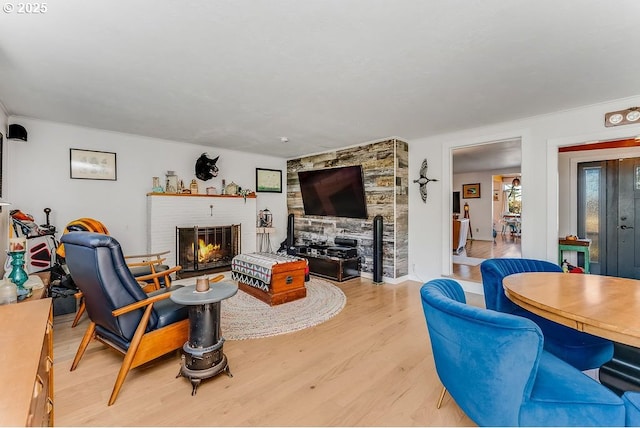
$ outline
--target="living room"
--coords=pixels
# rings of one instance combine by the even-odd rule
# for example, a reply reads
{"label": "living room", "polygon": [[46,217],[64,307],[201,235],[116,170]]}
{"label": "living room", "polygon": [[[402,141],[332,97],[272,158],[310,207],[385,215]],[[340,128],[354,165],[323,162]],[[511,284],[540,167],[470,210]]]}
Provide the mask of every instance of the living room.
{"label": "living room", "polygon": [[[429,388],[418,384],[426,376],[419,370],[432,367],[423,319],[415,319],[420,316],[418,289],[424,281],[451,275],[451,194],[453,189],[452,152],[457,148],[479,144],[520,139],[522,149],[522,179],[527,189],[522,198],[522,256],[553,261],[557,259],[558,236],[575,233],[571,206],[564,197],[572,191],[570,181],[560,181],[558,147],[634,137],[640,134],[640,124],[606,128],[603,121],[606,113],[640,105],[640,88],[635,77],[626,77],[625,83],[613,87],[606,83],[614,71],[598,69],[593,82],[581,80],[567,91],[575,95],[552,104],[541,98],[536,106],[530,102],[536,90],[541,91],[552,79],[543,78],[538,86],[519,95],[503,94],[502,102],[495,102],[491,97],[475,96],[476,88],[488,82],[482,80],[462,82],[452,102],[447,93],[437,96],[421,92],[415,104],[423,104],[425,99],[434,105],[433,110],[415,115],[408,114],[417,106],[404,110],[399,108],[417,86],[410,86],[389,110],[401,110],[400,116],[412,116],[411,126],[397,127],[392,119],[390,126],[344,136],[334,132],[334,123],[340,123],[346,130],[359,121],[343,117],[327,120],[328,132],[314,132],[314,141],[325,139],[326,145],[317,144],[303,153],[269,154],[227,145],[225,138],[246,128],[242,108],[237,111],[238,120],[231,125],[211,119],[218,128],[228,130],[222,135],[191,142],[197,130],[184,127],[184,137],[159,138],[120,130],[114,115],[112,130],[101,125],[73,123],[54,114],[61,106],[49,104],[50,116],[42,117],[29,109],[39,101],[22,102],[16,85],[8,79],[0,87],[0,128],[4,135],[2,163],[2,200],[12,204],[2,210],[0,239],[7,243],[8,211],[14,208],[33,215],[37,224],[45,223],[44,208],[51,208],[51,223],[61,230],[70,220],[89,216],[103,222],[128,253],[144,253],[147,249],[147,193],[151,192],[153,176],[163,179],[167,171],[173,171],[187,183],[194,177],[194,162],[203,152],[212,157],[219,156],[217,177],[208,181],[197,180],[200,192],[209,186],[222,189],[222,180],[235,183],[243,188],[255,190],[256,167],[283,171],[283,193],[256,193],[257,210],[268,208],[272,212],[275,231],[270,240],[278,244],[286,238],[288,206],[286,171],[288,161],[315,154],[362,146],[396,137],[408,144],[408,210],[407,275],[389,279],[384,286],[359,290],[353,285],[346,286],[355,296],[366,291],[390,303],[384,311],[362,296],[358,301],[363,307],[350,308],[347,318],[336,324],[328,324],[317,339],[312,338],[310,331],[299,333],[302,342],[288,345],[286,335],[267,342],[240,343],[230,357],[245,364],[244,374],[230,381],[224,380],[224,388],[211,390],[211,399],[223,399],[227,389],[235,390],[233,397],[238,400],[251,391],[245,382],[240,388],[233,380],[257,378],[263,394],[270,395],[269,382],[263,378],[270,375],[245,367],[261,358],[273,365],[270,370],[286,372],[294,366],[296,375],[308,377],[295,383],[288,383],[279,398],[295,402],[296,391],[311,401],[315,387],[322,390],[324,408],[306,408],[315,418],[305,419],[303,410],[295,410],[291,421],[266,412],[270,419],[248,409],[259,400],[253,396],[251,403],[227,402],[215,406],[221,412],[236,412],[237,422],[228,414],[222,419],[227,425],[273,423],[301,425],[329,424],[340,425],[373,424],[377,421],[386,425],[471,424],[458,410],[450,410],[449,419],[428,418],[418,406],[433,407],[438,392],[437,378],[428,380]],[[374,405],[366,405],[367,387],[360,389],[337,380],[341,375],[356,376],[373,391],[384,389],[386,381],[403,371],[403,367],[411,368],[400,377],[405,381],[415,378],[410,388],[411,404],[399,402],[400,411],[387,405],[384,410],[401,414],[398,418],[377,414]],[[74,148],[116,153],[117,179],[112,181],[71,179],[69,150]],[[101,391],[77,377],[64,380],[66,402],[83,399],[83,389],[89,391],[98,403],[90,407],[91,415],[80,415],[76,420],[99,425],[124,424],[117,416],[117,408],[106,408],[106,399],[110,386]],[[173,394],[188,395],[188,391],[169,391],[162,382],[144,383],[145,373],[132,374],[125,385],[134,394],[120,397],[123,401],[136,400],[135,395],[149,393],[148,389],[162,389],[162,399],[151,405],[149,412],[159,412],[168,406]],[[395,331],[380,326],[373,330],[379,337],[373,337],[364,325],[342,337],[341,346],[331,342],[332,334],[339,330],[348,330],[368,310],[378,310],[385,315],[375,323],[384,324],[389,317]],[[438,129],[435,122],[419,129],[413,126],[444,107],[451,117],[458,109],[473,109],[471,123],[465,120]],[[37,33],[37,22],[33,20],[0,28],[0,40],[9,40],[8,33],[25,42],[29,33]],[[306,137],[297,125],[290,124],[285,130],[271,128],[261,144],[282,144],[280,137],[287,134],[293,147],[298,143],[289,131],[297,131],[301,145]],[[107,357],[90,367],[103,374],[92,374],[92,382],[105,376],[107,384],[111,382],[119,356]],[[315,378],[307,372],[320,362],[312,350],[317,343],[336,348],[333,352],[325,351],[320,355],[327,360],[339,360]],[[418,177],[424,159],[429,161],[428,177],[439,180],[427,184],[428,196],[425,203],[421,198],[418,185],[412,182]],[[28,140],[22,143],[5,139],[8,124],[20,124],[28,131]],[[381,392],[368,402],[379,403],[402,396],[402,384],[395,384],[388,395]],[[395,351],[387,349],[379,354],[360,339],[359,334],[383,347],[388,340],[398,347]],[[328,112],[339,97],[325,102],[319,92],[312,95],[308,107],[320,102]],[[624,69],[634,69],[638,60],[631,51],[617,57],[618,62],[626,61]],[[169,362],[169,368],[152,367],[148,370],[173,380],[175,366]],[[132,407],[129,411],[133,424],[142,425],[146,423],[140,408]],[[291,353],[299,352],[310,363],[309,367],[286,358],[285,351]],[[342,358],[337,356],[350,340],[359,345],[358,350]],[[481,283],[462,281],[466,292],[482,294]],[[135,117],[135,110],[124,103],[117,106],[118,118],[122,115]],[[360,102],[355,94],[348,111],[365,104],[385,103],[379,99]],[[205,421],[189,420],[189,425],[216,425],[216,419],[208,414]],[[143,122],[169,107],[166,103],[156,114],[147,112],[132,120]],[[420,342],[395,336],[398,332],[413,335],[423,333]],[[134,80],[131,87],[153,85],[153,78]],[[59,354],[63,358],[74,352],[78,342],[68,338],[68,352]],[[566,87],[574,72],[570,71],[558,81],[557,86]],[[321,386],[324,380],[326,388],[344,389],[335,399]],[[595,65],[607,47],[597,46],[592,60]],[[376,377],[381,364],[390,367],[383,378]],[[491,115],[485,112],[493,109],[494,103],[501,106],[500,114]],[[164,421],[155,414],[148,419],[153,426]],[[587,22],[594,26],[600,18],[595,12]],[[265,79],[264,87],[273,82],[259,72],[255,79]],[[372,367],[354,368],[364,358]],[[1,61],[3,71],[11,69],[10,61]],[[584,65],[568,64],[569,69],[584,70]],[[279,402],[274,408],[284,413],[285,407]],[[366,410],[377,415],[378,419],[367,418]],[[79,72],[77,68],[65,66],[68,73]],[[278,111],[272,117],[286,117],[286,112]],[[55,89],[57,83],[54,79],[45,85]],[[25,70],[11,70],[11,78]],[[271,65],[270,73],[277,74],[278,67]],[[333,413],[337,416],[323,418],[323,413]],[[317,60],[308,56],[308,62],[317,65]],[[286,381],[272,373],[274,381]],[[390,76],[382,75],[377,86]],[[296,96],[288,88],[286,97]],[[200,404],[197,411],[204,412],[206,407]],[[290,111],[305,109],[294,105]],[[378,16],[378,25],[387,21]],[[361,78],[367,73],[361,70],[357,77]],[[340,96],[349,90],[343,86]],[[35,71],[46,74],[44,67]],[[398,358],[402,363],[397,364],[391,358]],[[628,28],[625,21],[618,28]],[[379,117],[386,117],[389,112],[382,112]],[[250,413],[246,418],[240,415],[244,412]],[[73,394],[74,383],[79,390]],[[436,128],[437,132],[430,131],[429,126]],[[326,50],[336,47],[330,43]],[[195,399],[206,397],[200,393]],[[205,91],[195,87],[194,92]],[[6,42],[0,44],[4,51]]]}

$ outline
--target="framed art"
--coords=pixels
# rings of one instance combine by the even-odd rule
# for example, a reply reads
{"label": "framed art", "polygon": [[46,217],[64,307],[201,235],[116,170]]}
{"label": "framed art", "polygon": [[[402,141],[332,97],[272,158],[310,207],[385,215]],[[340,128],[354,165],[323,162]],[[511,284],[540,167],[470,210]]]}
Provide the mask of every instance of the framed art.
{"label": "framed art", "polygon": [[270,169],[256,168],[256,192],[263,192],[282,193],[282,171]]}
{"label": "framed art", "polygon": [[116,153],[77,149],[71,148],[70,151],[70,178],[77,179],[109,180],[113,181],[117,180],[117,176]]}
{"label": "framed art", "polygon": [[467,199],[470,198],[479,198],[481,197],[480,188],[480,183],[474,183],[472,184],[464,184],[462,188],[463,192],[463,198]]}

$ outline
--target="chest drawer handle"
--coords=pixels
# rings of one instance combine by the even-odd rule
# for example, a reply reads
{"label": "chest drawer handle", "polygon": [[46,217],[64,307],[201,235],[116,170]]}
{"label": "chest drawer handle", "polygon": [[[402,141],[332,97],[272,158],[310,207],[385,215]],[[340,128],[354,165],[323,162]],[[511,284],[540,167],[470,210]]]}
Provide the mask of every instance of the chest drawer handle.
{"label": "chest drawer handle", "polygon": [[53,361],[50,356],[47,356],[46,363],[46,371],[49,373],[53,365]]}
{"label": "chest drawer handle", "polygon": [[46,410],[47,408],[47,414],[50,414],[53,410],[53,402],[51,398],[47,398],[47,405]]}
{"label": "chest drawer handle", "polygon": [[42,391],[44,386],[44,383],[40,375],[36,375],[36,381],[34,385],[34,387],[33,398],[37,398]]}

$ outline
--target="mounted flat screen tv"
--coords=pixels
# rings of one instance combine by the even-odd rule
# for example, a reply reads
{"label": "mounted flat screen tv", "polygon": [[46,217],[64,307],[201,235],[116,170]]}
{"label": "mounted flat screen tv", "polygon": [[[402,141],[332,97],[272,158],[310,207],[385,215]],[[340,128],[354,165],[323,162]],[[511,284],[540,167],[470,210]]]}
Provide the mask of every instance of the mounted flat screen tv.
{"label": "mounted flat screen tv", "polygon": [[299,171],[298,174],[305,215],[327,216],[357,218],[367,218],[367,209],[362,170],[361,165],[304,171]]}

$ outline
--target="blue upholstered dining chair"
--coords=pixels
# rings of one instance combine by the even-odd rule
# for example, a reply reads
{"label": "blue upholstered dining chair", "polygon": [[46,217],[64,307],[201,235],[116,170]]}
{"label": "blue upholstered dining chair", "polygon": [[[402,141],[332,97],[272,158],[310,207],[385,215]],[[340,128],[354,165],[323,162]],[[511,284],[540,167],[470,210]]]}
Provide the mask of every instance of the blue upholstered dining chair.
{"label": "blue upholstered dining chair", "polygon": [[502,282],[504,277],[513,274],[525,272],[562,272],[561,267],[548,261],[518,258],[496,258],[485,260],[481,265],[481,271],[486,309],[522,316],[533,320],[541,329],[545,338],[544,345],[546,350],[572,365],[580,370],[597,369],[613,357],[613,343],[609,340],[575,330],[539,316],[514,304],[505,295]]}
{"label": "blue upholstered dining chair", "polygon": [[443,385],[463,411],[479,426],[623,426],[625,421],[625,408],[621,398],[588,376],[543,349],[544,338],[539,327],[529,319],[467,305],[460,283],[450,279],[437,279],[425,283],[421,289],[422,302],[437,373]]}
{"label": "blue upholstered dining chair", "polygon": [[625,426],[633,426],[637,427],[640,426],[640,392],[634,391],[626,391],[622,396],[626,411]]}

